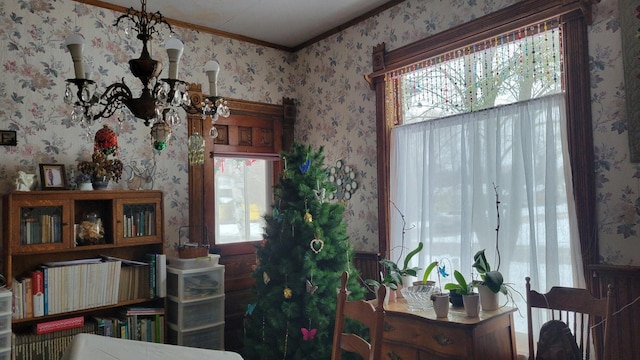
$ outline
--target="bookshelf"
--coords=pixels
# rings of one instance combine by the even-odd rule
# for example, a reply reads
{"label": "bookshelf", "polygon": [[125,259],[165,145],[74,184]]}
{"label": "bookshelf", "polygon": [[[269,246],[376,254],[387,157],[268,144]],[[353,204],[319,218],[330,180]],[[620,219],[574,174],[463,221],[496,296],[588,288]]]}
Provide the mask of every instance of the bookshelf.
{"label": "bookshelf", "polygon": [[[97,191],[52,191],[14,192],[4,195],[2,216],[3,230],[2,272],[7,280],[7,288],[11,289],[17,279],[29,277],[36,271],[48,269],[50,279],[55,279],[56,266],[46,266],[47,263],[72,262],[72,274],[61,275],[66,284],[49,284],[49,289],[54,290],[56,285],[59,294],[56,298],[46,299],[54,310],[39,316],[23,313],[19,316],[14,315],[11,321],[13,333],[29,333],[39,323],[72,317],[83,316],[87,319],[98,317],[115,316],[125,307],[147,306],[165,309],[165,298],[153,297],[153,291],[129,291],[127,295],[123,295],[124,284],[138,288],[150,287],[148,278],[149,270],[129,268],[126,260],[146,262],[148,254],[164,254],[163,203],[163,192],[154,190],[128,191],[101,190]],[[116,258],[119,265],[115,271],[112,261],[95,264],[74,265],[73,261],[96,259],[104,256]],[[98,293],[97,284],[107,283]],[[96,299],[96,293],[106,294]],[[56,300],[61,303],[54,306]]]}

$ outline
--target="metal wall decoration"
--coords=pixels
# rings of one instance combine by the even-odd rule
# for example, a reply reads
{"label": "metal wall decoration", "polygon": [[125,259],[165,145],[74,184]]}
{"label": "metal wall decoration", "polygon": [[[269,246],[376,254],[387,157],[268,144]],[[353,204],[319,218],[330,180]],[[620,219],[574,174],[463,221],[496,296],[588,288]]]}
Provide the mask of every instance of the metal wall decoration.
{"label": "metal wall decoration", "polygon": [[329,167],[328,172],[328,180],[336,186],[336,191],[328,195],[329,200],[345,201],[351,199],[358,186],[356,179],[356,172],[353,167],[345,164],[343,160],[337,160],[335,166]]}

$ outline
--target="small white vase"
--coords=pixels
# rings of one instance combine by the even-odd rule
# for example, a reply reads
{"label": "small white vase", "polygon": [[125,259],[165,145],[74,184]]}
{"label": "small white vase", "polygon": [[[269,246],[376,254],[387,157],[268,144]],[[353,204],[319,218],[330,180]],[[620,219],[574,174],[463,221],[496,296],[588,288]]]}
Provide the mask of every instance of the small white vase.
{"label": "small white vase", "polygon": [[437,318],[444,318],[448,317],[449,307],[449,295],[445,293],[432,294],[433,300],[433,307]]}
{"label": "small white vase", "polygon": [[78,190],[88,191],[89,190],[93,190],[93,186],[91,182],[80,182],[82,183],[78,183]]}
{"label": "small white vase", "polygon": [[483,311],[490,311],[497,310],[499,306],[498,301],[499,293],[495,293],[489,288],[485,285],[479,285],[478,288],[480,299],[481,307]]}
{"label": "small white vase", "polygon": [[468,317],[478,317],[480,309],[480,297],[478,293],[472,293],[474,294],[462,295],[463,301],[463,305],[466,313]]}

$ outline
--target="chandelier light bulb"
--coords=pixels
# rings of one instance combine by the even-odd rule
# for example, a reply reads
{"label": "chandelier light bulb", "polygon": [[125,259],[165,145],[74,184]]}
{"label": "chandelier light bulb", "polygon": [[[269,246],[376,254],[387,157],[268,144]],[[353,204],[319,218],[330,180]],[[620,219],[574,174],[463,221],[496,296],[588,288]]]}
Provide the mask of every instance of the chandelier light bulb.
{"label": "chandelier light bulb", "polygon": [[74,67],[75,76],[77,79],[81,79],[85,78],[85,73],[83,67],[83,50],[85,42],[84,38],[81,34],[77,33],[73,33],[65,39],[65,45],[71,54]]}
{"label": "chandelier light bulb", "polygon": [[177,79],[178,68],[180,60],[184,50],[184,45],[178,38],[172,37],[166,42],[165,46],[169,59],[169,79]]}
{"label": "chandelier light bulb", "polygon": [[205,74],[207,75],[209,82],[209,88],[210,96],[217,96],[217,79],[219,71],[220,71],[220,67],[218,62],[214,60],[209,60],[205,65]]}

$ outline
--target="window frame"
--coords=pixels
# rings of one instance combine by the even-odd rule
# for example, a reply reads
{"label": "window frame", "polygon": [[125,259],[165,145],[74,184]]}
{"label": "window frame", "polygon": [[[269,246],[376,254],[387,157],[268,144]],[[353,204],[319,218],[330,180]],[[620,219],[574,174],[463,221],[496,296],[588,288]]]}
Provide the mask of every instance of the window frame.
{"label": "window frame", "polygon": [[[232,113],[228,118],[220,118],[214,123],[221,135],[213,141],[208,137],[212,124],[209,118],[203,120],[201,114],[188,114],[188,135],[197,132],[205,135],[205,165],[189,165],[189,228],[196,229],[206,227],[211,229],[207,231],[208,244],[212,247],[217,248],[213,229],[215,225],[215,197],[214,186],[208,185],[214,183],[214,156],[234,157],[251,157],[272,161],[272,184],[277,183],[279,174],[284,168],[279,156],[280,152],[288,150],[293,142],[294,128],[296,113],[295,99],[284,97],[281,105],[269,104],[229,98],[225,98]],[[224,253],[228,255],[255,251],[254,244],[258,241],[247,241],[242,243],[224,244],[225,249]],[[200,103],[205,95],[201,92],[201,84],[190,84],[189,92],[192,103]],[[205,238],[196,234],[195,239]]]}
{"label": "window frame", "polygon": [[[383,258],[387,258],[390,250],[390,137],[391,129],[400,118],[398,113],[387,117],[386,110],[385,74],[403,68],[420,61],[520,28],[557,16],[563,27],[564,76],[566,96],[568,143],[577,220],[585,273],[589,264],[597,263],[599,259],[594,166],[593,135],[591,127],[590,75],[589,70],[587,26],[591,21],[591,3],[596,3],[600,0],[526,0],[521,2],[397,49],[387,52],[383,43],[374,47],[372,57],[373,72],[367,78],[376,95],[376,126],[377,130],[379,250]],[[588,283],[588,288],[594,284]]]}

